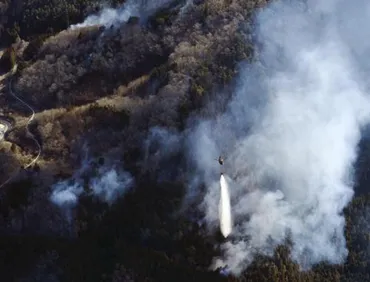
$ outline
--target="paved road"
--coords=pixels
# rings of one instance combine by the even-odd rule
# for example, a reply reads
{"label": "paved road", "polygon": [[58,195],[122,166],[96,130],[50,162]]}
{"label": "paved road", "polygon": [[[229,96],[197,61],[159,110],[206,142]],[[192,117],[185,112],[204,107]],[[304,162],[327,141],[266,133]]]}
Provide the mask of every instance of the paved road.
{"label": "paved road", "polygon": [[[34,159],[28,164],[23,168],[25,169],[31,166],[36,163],[40,156],[42,151],[42,149],[39,143],[32,132],[30,132],[29,127],[30,124],[33,120],[35,116],[35,113],[33,108],[14,93],[12,87],[12,78],[9,83],[9,93],[21,103],[29,109],[32,113],[27,123],[26,128],[26,132],[27,136],[31,138],[34,141],[38,148],[38,152]],[[0,142],[3,138],[5,133],[10,127],[10,123],[6,124],[4,120],[0,120]],[[1,188],[9,182],[16,176],[18,175],[19,170],[15,171],[13,175],[8,178],[5,182],[0,185],[0,189]],[[14,74],[16,70],[16,66],[12,69],[12,74]],[[3,129],[1,132],[1,123],[2,125],[2,129]]]}
{"label": "paved road", "polygon": [[12,87],[12,79],[9,84],[9,91],[11,95],[28,108],[32,113],[32,114],[29,119],[26,126],[26,132],[28,136],[29,137],[34,141],[38,148],[38,152],[36,157],[28,164],[24,167],[25,169],[31,166],[35,163],[36,163],[41,154],[42,148],[41,150],[41,146],[37,140],[32,132],[30,132],[29,127],[35,116],[35,114],[34,110],[31,106],[21,99],[13,92]]}

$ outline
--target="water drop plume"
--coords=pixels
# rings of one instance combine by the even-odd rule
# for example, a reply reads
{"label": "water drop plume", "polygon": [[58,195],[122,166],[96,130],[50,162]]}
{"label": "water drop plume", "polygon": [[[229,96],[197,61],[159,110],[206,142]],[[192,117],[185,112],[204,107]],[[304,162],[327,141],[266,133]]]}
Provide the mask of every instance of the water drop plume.
{"label": "water drop plume", "polygon": [[229,188],[225,178],[222,174],[220,180],[220,195],[219,208],[219,212],[220,228],[222,235],[226,238],[229,236],[232,231],[232,225],[231,208],[230,203]]}

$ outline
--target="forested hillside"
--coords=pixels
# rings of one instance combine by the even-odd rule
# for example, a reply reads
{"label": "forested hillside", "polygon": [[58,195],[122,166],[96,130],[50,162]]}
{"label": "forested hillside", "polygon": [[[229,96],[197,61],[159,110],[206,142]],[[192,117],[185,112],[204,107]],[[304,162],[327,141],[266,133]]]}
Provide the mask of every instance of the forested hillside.
{"label": "forested hillside", "polygon": [[[304,281],[370,281],[370,250],[369,141],[364,137],[358,147],[358,156],[354,165],[354,197],[344,211],[346,244],[349,254],[344,264],[320,263],[305,271],[291,256],[292,241],[289,237],[268,256],[258,253],[250,265],[238,276],[220,274],[220,269],[211,270],[213,259],[222,254],[221,244],[225,241],[219,232],[209,232],[208,227],[193,218],[202,218],[202,210],[196,207],[202,199],[197,199],[190,205],[184,205],[189,194],[189,174],[195,170],[183,149],[188,146],[182,138],[196,118],[217,118],[225,111],[228,101],[240,87],[238,79],[245,64],[260,63],[261,45],[255,43],[255,14],[271,2],[263,0],[231,0],[177,1],[160,8],[144,22],[135,16],[117,26],[94,25],[76,28],[68,28],[107,7],[118,8],[126,1],[72,0],[7,0],[0,3],[0,39],[3,54],[0,60],[1,75],[0,117],[11,119],[13,128],[6,133],[0,144],[0,184],[14,176],[10,182],[0,188],[0,267],[1,281]],[[106,173],[105,167],[114,167],[115,171],[127,171],[135,181],[134,188],[112,202],[94,198],[92,194],[79,194],[78,202],[67,216],[50,201],[51,187],[60,181],[79,182],[86,192],[95,182],[89,178],[105,175],[110,179],[120,176]],[[36,112],[29,129],[43,148],[40,157],[33,166],[23,169],[37,154],[38,149],[26,130],[31,111],[11,95],[16,95]],[[148,138],[158,126],[176,134],[176,138],[156,130],[160,141]]]}

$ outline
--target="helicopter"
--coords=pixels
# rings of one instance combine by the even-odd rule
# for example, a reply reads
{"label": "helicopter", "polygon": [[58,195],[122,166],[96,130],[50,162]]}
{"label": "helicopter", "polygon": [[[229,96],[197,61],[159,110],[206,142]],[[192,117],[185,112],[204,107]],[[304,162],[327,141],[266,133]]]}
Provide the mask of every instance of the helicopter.
{"label": "helicopter", "polygon": [[218,159],[219,164],[222,165],[224,164],[224,160],[221,155],[220,155]]}
{"label": "helicopter", "polygon": [[[224,162],[224,158],[220,155],[218,159],[214,159],[217,160],[220,165],[223,166]],[[223,175],[222,169],[221,171],[221,175]]]}

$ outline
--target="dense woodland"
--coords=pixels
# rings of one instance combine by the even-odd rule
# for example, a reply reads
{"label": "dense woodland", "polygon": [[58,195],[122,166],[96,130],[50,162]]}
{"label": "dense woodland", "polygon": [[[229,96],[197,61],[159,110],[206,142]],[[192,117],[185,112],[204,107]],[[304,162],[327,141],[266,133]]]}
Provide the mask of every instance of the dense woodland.
{"label": "dense woodland", "polygon": [[[24,122],[14,128],[5,138],[9,146],[1,148],[0,159],[1,181],[18,168],[20,172],[15,180],[0,191],[0,281],[269,281],[370,281],[370,151],[369,140],[364,139],[359,146],[359,158],[356,164],[356,196],[345,212],[347,225],[345,232],[349,254],[347,261],[342,265],[328,265],[323,263],[304,273],[289,257],[289,242],[277,248],[273,257],[258,257],[240,277],[224,276],[209,270],[212,258],[220,252],[215,246],[221,242],[220,234],[211,235],[179,212],[187,184],[178,177],[164,181],[157,181],[159,165],[167,165],[153,158],[143,162],[144,155],[142,143],[150,127],[159,125],[179,131],[184,129],[187,119],[192,114],[213,115],[214,111],[205,111],[203,106],[214,98],[227,100],[233,89],[233,82],[238,73],[238,62],[258,60],[258,51],[249,43],[254,39],[251,30],[254,12],[267,4],[265,0],[211,0],[197,1],[185,12],[180,9],[184,1],[180,1],[168,9],[161,9],[144,24],[133,18],[127,23],[117,28],[88,27],[74,30],[65,30],[69,25],[82,22],[85,17],[101,8],[100,0],[7,0],[0,3],[0,41],[6,49],[0,60],[1,69],[5,72],[17,64],[18,70],[13,79],[13,89],[38,112],[31,128],[42,145],[43,153],[40,163],[27,171],[22,170],[23,161],[35,153],[35,146],[25,137]],[[99,165],[113,156],[123,162],[127,170],[138,179],[135,188],[110,207],[88,196],[82,198],[75,211],[72,230],[48,199],[50,185],[58,179],[68,178],[81,164],[81,147],[87,143],[93,160],[91,165]],[[17,114],[15,120],[21,120],[30,113],[7,95],[1,95],[0,106],[5,113]],[[183,157],[180,150],[169,157],[181,165]],[[125,1],[112,0],[104,2],[114,7]]]}

